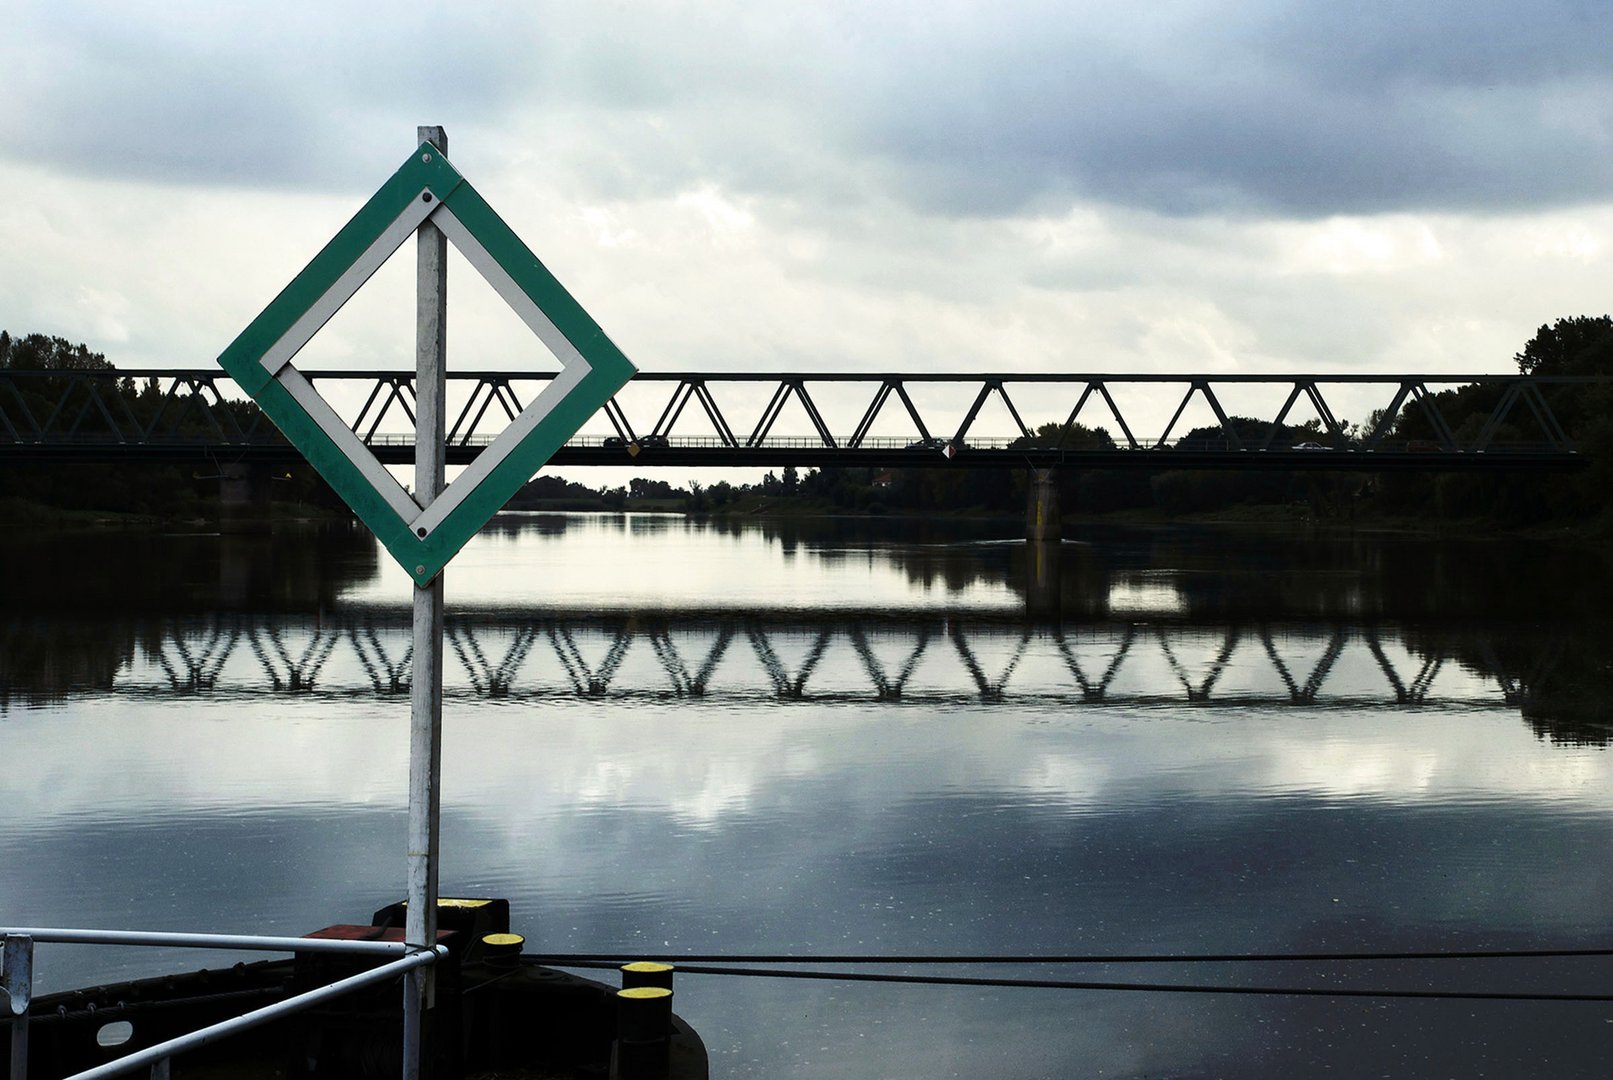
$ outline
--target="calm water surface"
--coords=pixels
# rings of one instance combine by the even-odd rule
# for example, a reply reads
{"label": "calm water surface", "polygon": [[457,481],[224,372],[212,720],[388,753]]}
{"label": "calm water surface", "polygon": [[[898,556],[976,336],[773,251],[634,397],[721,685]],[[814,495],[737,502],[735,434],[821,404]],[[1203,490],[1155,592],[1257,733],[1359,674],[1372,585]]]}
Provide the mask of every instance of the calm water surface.
{"label": "calm water surface", "polygon": [[[1585,552],[1500,543],[1105,529],[1043,550],[1015,541],[1011,526],[877,522],[705,524],[668,516],[501,517],[450,569],[444,775],[444,893],[506,896],[532,951],[1035,954],[1607,947],[1610,935],[1609,568]],[[9,566],[30,568],[0,599],[0,922],[294,934],[359,917],[404,893],[409,581],[361,533],[286,530],[262,537],[114,534],[0,541]],[[792,982],[682,975],[677,998],[724,1076],[1599,1076],[1613,1059],[1613,1007],[1603,1004],[1260,997]],[[1613,993],[1613,966],[1586,960],[1343,966],[991,968],[952,973],[1228,984]],[[39,959],[44,990],[209,962],[45,945]]]}

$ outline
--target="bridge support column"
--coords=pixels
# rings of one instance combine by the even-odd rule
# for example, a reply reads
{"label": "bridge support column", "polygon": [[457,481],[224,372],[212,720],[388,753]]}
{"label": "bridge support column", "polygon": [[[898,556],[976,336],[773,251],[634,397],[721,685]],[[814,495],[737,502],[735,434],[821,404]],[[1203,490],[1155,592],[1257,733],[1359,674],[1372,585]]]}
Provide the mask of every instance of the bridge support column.
{"label": "bridge support column", "polygon": [[219,470],[219,520],[221,532],[232,533],[267,531],[270,496],[269,467],[259,464],[250,465],[240,462],[220,465]]}
{"label": "bridge support column", "polygon": [[219,466],[219,523],[221,532],[232,533],[248,531],[253,501],[253,482],[252,469],[245,463],[232,463]]}
{"label": "bridge support column", "polygon": [[1062,613],[1062,585],[1061,562],[1064,547],[1057,541],[1027,540],[1026,545],[1026,566],[1025,591],[1027,616],[1034,619],[1058,619]]}
{"label": "bridge support column", "polygon": [[250,467],[242,462],[220,465],[219,482],[220,501],[223,506],[239,509],[248,505],[250,501]]}
{"label": "bridge support column", "polygon": [[1060,518],[1057,479],[1054,469],[1031,469],[1027,490],[1026,539],[1033,541],[1059,541],[1062,537]]}

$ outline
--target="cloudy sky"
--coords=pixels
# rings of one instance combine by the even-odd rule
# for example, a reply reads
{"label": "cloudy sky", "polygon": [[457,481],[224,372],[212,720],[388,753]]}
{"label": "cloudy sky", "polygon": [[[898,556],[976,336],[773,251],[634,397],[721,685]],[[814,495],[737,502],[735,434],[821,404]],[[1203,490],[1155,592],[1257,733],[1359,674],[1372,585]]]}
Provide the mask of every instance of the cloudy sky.
{"label": "cloudy sky", "polygon": [[[1289,0],[905,4],[663,3],[362,6],[289,0],[272,5],[11,0],[0,51],[6,89],[0,101],[0,327],[81,339],[123,365],[206,365],[410,153],[417,123],[444,125],[453,160],[644,371],[699,368],[1278,372],[1358,370],[1503,371],[1537,326],[1560,316],[1607,312],[1613,243],[1613,70],[1604,57],[1613,11],[1601,0],[1301,4]],[[400,364],[412,342],[411,259],[396,259],[311,347],[309,362]],[[468,271],[455,273],[450,366],[495,366],[515,326]]]}

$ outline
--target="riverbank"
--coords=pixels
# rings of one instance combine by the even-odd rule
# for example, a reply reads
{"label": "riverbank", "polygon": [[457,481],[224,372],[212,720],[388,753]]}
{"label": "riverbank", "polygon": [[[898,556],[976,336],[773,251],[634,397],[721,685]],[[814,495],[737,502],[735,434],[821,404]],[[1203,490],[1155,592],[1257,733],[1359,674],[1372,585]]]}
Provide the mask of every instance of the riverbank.
{"label": "riverbank", "polygon": [[[1368,511],[1341,516],[1319,516],[1307,504],[1242,504],[1211,510],[1171,514],[1156,507],[1061,515],[1061,523],[1067,532],[1094,525],[1144,528],[1194,526],[1236,529],[1281,529],[1326,534],[1396,534],[1432,537],[1471,536],[1513,537],[1603,543],[1613,541],[1613,521],[1606,514],[1582,522],[1548,521],[1518,525],[1477,517],[1416,517]],[[974,507],[920,513],[876,506],[861,509],[838,506],[826,499],[806,497],[785,498],[761,496],[738,500],[719,508],[691,514],[696,517],[751,519],[887,518],[1024,521],[1021,515]]]}
{"label": "riverbank", "polygon": [[[1472,516],[1459,518],[1421,517],[1365,512],[1344,516],[1318,516],[1305,504],[1243,504],[1214,510],[1172,514],[1152,507],[1060,516],[1066,533],[1092,525],[1145,528],[1182,527],[1299,531],[1314,535],[1370,534],[1442,537],[1469,536],[1509,537],[1601,545],[1613,542],[1613,518],[1603,515],[1580,522],[1550,521],[1517,525]],[[1022,522],[1020,516],[977,506],[919,513],[875,505],[863,508],[843,507],[823,498],[758,496],[740,499],[714,509],[690,510],[686,501],[665,498],[627,499],[619,507],[577,499],[547,500],[511,508],[528,513],[629,513],[682,514],[695,518],[739,520],[900,519]],[[174,529],[265,528],[280,524],[304,525],[347,520],[346,512],[283,502],[222,516],[216,513],[165,515],[109,510],[67,509],[18,498],[0,498],[0,528],[69,532],[108,529]]]}
{"label": "riverbank", "polygon": [[171,529],[176,527],[215,529],[228,525],[268,526],[279,523],[317,523],[346,520],[351,516],[344,511],[329,510],[296,503],[277,503],[219,514],[217,506],[175,514],[60,507],[15,497],[0,499],[0,529],[18,529],[64,531],[111,529]]}
{"label": "riverbank", "polygon": [[1332,534],[1364,533],[1413,535],[1430,537],[1481,536],[1573,540],[1598,543],[1613,540],[1613,521],[1604,515],[1582,522],[1549,521],[1518,525],[1477,517],[1417,517],[1372,512],[1339,517],[1314,515],[1301,505],[1247,505],[1185,514],[1169,514],[1155,510],[1127,510],[1088,515],[1065,515],[1060,519],[1066,528],[1089,524],[1126,525],[1144,527],[1195,525],[1235,528],[1292,528]]}

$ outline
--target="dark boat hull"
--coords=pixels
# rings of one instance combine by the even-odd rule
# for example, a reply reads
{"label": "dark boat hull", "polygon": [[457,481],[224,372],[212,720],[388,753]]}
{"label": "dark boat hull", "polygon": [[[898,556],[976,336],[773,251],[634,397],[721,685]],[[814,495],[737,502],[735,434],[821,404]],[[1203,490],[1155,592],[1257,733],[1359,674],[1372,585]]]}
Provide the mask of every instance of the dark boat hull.
{"label": "dark boat hull", "polygon": [[[480,925],[443,934],[451,954],[437,966],[436,1005],[425,1013],[426,1073],[436,1080],[533,1080],[566,1077],[608,1077],[618,1030],[618,996],[615,988],[515,956],[491,956],[480,945]],[[34,999],[29,1010],[29,1075],[32,1080],[56,1080],[375,966],[373,959],[301,952],[293,959],[264,961],[56,993]],[[253,1080],[257,1078],[397,1078],[400,1074],[402,1038],[401,983],[388,982],[189,1051],[172,1060],[172,1077]],[[698,1035],[674,1014],[665,1048],[669,1078],[703,1080],[709,1075],[705,1048]],[[379,911],[374,927],[331,927],[319,937],[395,934],[386,924],[396,908]],[[0,1078],[10,1080],[7,1060],[0,1056]]]}

